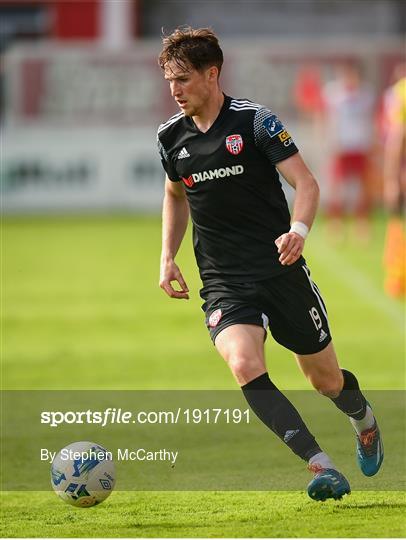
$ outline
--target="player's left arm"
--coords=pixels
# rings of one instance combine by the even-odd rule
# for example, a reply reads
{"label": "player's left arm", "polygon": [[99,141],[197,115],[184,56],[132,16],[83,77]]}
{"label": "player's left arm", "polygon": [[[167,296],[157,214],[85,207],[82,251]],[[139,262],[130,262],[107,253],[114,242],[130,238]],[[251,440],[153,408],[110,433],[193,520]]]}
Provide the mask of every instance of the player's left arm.
{"label": "player's left arm", "polygon": [[290,231],[281,235],[275,240],[280,255],[279,260],[283,265],[292,265],[302,254],[307,233],[311,229],[316,213],[319,200],[319,187],[313,175],[304,162],[299,152],[292,156],[276,164],[277,169],[284,178],[295,190],[295,195],[292,219],[292,227]]}

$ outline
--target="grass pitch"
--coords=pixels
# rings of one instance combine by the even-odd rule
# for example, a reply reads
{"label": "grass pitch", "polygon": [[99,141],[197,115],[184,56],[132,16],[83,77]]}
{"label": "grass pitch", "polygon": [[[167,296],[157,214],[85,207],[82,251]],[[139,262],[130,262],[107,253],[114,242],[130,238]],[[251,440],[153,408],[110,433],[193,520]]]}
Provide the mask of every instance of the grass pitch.
{"label": "grass pitch", "polygon": [[3,534],[13,537],[127,537],[172,537],[209,537],[333,537],[369,538],[374,537],[404,537],[406,500],[404,494],[397,492],[355,492],[341,502],[315,503],[302,493],[284,492],[273,493],[259,492],[146,492],[132,493],[116,492],[102,505],[88,509],[75,509],[57,500],[53,493],[8,493],[3,500],[4,515]]}
{"label": "grass pitch", "polygon": [[[204,323],[198,294],[199,282],[192,255],[190,238],[186,240],[177,261],[193,294],[189,302],[170,300],[157,287],[160,243],[160,219],[152,217],[97,217],[8,218],[3,220],[3,294],[2,349],[4,389],[235,389],[231,375],[211,344]],[[4,518],[1,535],[15,537],[67,537],[72,536],[123,537],[401,537],[406,533],[404,493],[399,491],[355,492],[340,502],[314,503],[302,492],[116,492],[100,507],[78,510],[63,504],[51,493],[6,492],[2,497]],[[340,246],[331,246],[320,223],[315,226],[307,243],[305,257],[327,303],[336,348],[342,365],[356,372],[364,389],[404,389],[404,310],[401,304],[383,295],[381,263],[384,229],[384,220],[375,219],[372,244],[363,247],[352,240]],[[289,353],[268,338],[267,347],[268,368],[272,379],[283,389],[310,389]]]}

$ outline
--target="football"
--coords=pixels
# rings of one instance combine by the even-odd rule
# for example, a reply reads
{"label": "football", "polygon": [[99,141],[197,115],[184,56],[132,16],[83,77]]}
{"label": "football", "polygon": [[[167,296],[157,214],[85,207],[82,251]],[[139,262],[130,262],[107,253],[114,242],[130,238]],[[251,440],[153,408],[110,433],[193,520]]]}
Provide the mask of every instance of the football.
{"label": "football", "polygon": [[54,458],[51,468],[51,483],[55,492],[63,501],[76,507],[90,507],[101,503],[109,496],[114,488],[116,479],[112,453],[95,443],[85,441],[73,443],[63,448]]}

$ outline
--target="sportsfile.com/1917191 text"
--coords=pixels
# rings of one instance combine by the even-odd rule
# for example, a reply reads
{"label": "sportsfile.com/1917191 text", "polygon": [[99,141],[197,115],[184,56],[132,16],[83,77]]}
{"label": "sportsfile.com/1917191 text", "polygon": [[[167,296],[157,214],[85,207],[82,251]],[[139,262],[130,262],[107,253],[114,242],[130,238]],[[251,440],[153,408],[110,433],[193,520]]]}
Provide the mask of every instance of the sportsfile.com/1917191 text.
{"label": "sportsfile.com/1917191 text", "polygon": [[97,424],[103,427],[112,424],[176,424],[180,423],[191,424],[215,424],[222,423],[229,424],[250,423],[250,409],[242,410],[238,408],[185,408],[179,407],[171,411],[141,411],[135,412],[123,410],[120,408],[107,408],[101,411],[90,410],[82,411],[42,411],[40,415],[40,422],[51,427],[57,427],[64,424]]}

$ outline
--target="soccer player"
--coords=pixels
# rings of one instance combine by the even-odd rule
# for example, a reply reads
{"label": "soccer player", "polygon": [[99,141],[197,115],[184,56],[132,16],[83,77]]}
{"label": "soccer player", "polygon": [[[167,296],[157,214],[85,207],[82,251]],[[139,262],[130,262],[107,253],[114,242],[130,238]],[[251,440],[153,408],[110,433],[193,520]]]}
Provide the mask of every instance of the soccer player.
{"label": "soccer player", "polygon": [[[314,476],[308,487],[308,494],[314,499],[340,498],[351,490],[348,482],[321,448],[295,408],[270,380],[265,363],[264,342],[268,326],[275,340],[293,352],[304,374],[318,391],[331,399],[339,409],[348,415],[356,433],[358,462],[365,475],[374,475],[382,463],[383,451],[380,433],[371,408],[360,390],[355,374],[339,368],[332,342],[325,305],[302,255],[305,239],[314,220],[319,196],[318,185],[303,161],[292,138],[276,115],[268,109],[247,99],[236,99],[224,94],[218,85],[223,56],[217,37],[210,29],[182,28],[164,38],[159,63],[169,84],[171,93],[181,110],[158,128],[158,146],[166,176],[164,204],[160,286],[171,298],[188,299],[189,290],[175,259],[186,230],[190,211],[193,224],[194,250],[203,285],[201,292],[207,327],[216,348],[227,363],[253,411],[290,449],[307,463]],[[296,189],[292,223],[279,178],[278,172]]]}
{"label": "soccer player", "polygon": [[358,224],[357,237],[365,239],[369,238],[370,188],[370,156],[372,148],[374,112],[374,96],[372,91],[362,78],[360,69],[355,63],[345,63],[337,66],[337,78],[326,85],[323,94],[325,104],[328,133],[332,153],[329,199],[327,203],[328,214],[331,219],[330,231],[338,236],[342,234],[342,221],[348,204],[347,200],[351,186],[357,187],[355,206],[355,214]]}

